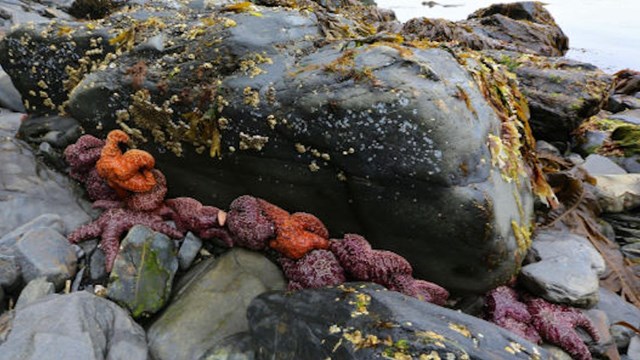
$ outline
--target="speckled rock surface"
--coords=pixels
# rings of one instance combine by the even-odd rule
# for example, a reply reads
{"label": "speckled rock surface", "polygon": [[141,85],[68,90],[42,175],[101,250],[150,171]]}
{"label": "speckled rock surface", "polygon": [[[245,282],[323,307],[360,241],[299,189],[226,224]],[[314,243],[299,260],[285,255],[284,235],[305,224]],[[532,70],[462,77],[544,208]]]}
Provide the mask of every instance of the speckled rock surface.
{"label": "speckled rock surface", "polygon": [[219,258],[202,261],[192,269],[179,283],[171,303],[148,329],[148,341],[152,356],[158,360],[183,359],[197,359],[219,345],[224,345],[227,337],[248,330],[246,310],[251,300],[261,293],[271,290],[283,290],[287,285],[279,268],[261,254],[241,249],[233,249]]}
{"label": "speckled rock surface", "polygon": [[251,334],[254,340],[258,359],[269,359],[276,356],[280,359],[325,359],[329,357],[342,359],[404,358],[426,356],[438,358],[503,359],[527,359],[537,354],[543,358],[548,358],[546,351],[497,326],[474,317],[389,291],[376,284],[348,283],[337,288],[309,289],[293,293],[273,292],[261,295],[253,301],[248,311]]}
{"label": "speckled rock surface", "polygon": [[[414,276],[438,283],[454,292],[481,293],[511,278],[526,247],[533,201],[517,150],[505,148],[497,136],[505,125],[482,93],[488,86],[477,83],[469,72],[493,71],[471,57],[456,57],[439,47],[399,45],[396,39],[370,37],[375,27],[389,25],[380,12],[371,8],[345,8],[329,12],[313,4],[311,11],[258,7],[245,11],[218,5],[216,14],[203,10],[176,18],[170,10],[149,8],[114,14],[96,25],[93,34],[112,33],[101,42],[113,45],[123,54],[114,60],[109,55],[69,93],[68,111],[89,132],[103,136],[107,130],[120,126],[130,132],[140,147],[152,153],[169,182],[170,195],[192,196],[205,203],[225,208],[235,197],[248,193],[275,203],[290,211],[307,211],[320,217],[337,237],[346,232],[362,233],[376,248],[392,250],[407,258],[415,268]],[[34,48],[45,48],[61,39],[37,39]],[[362,38],[362,46],[355,47],[348,37]],[[71,35],[82,37],[87,33],[83,30]],[[494,73],[484,79],[501,78]]]}

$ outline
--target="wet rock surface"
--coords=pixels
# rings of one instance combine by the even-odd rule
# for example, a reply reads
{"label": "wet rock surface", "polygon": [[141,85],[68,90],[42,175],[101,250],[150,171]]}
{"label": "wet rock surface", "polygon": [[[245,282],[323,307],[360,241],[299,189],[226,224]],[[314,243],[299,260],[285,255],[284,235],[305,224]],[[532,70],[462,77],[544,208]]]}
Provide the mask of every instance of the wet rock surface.
{"label": "wet rock surface", "polygon": [[523,266],[520,276],[523,284],[534,294],[554,303],[564,303],[572,306],[591,307],[598,303],[599,276],[605,272],[606,266],[602,256],[593,248],[588,239],[570,233],[558,231],[540,232],[535,238],[527,256],[529,264]]}
{"label": "wet rock surface", "polygon": [[166,235],[155,232],[144,226],[135,225],[128,233],[121,243],[119,252],[109,279],[107,296],[129,310],[133,317],[149,316],[160,310],[167,302],[171,294],[173,280],[178,267],[177,252],[171,239]]}
{"label": "wet rock surface", "polygon": [[[528,358],[537,354],[546,359],[546,351],[492,324],[464,314],[413,299],[373,284],[348,283],[341,287],[305,290],[289,294],[278,292],[263,294],[253,301],[248,311],[251,334],[259,350],[257,359],[266,359],[276,355],[282,359],[295,359],[309,357],[320,359],[331,357],[343,359],[368,359],[377,357],[422,356],[445,357],[447,353],[460,357],[484,359],[493,358]],[[513,351],[514,347],[520,351]]]}
{"label": "wet rock surface", "polygon": [[178,285],[171,303],[150,327],[148,333],[148,338],[151,354],[157,359],[199,358],[222,342],[226,337],[248,330],[249,325],[246,316],[246,310],[253,298],[266,291],[284,289],[286,284],[282,274],[275,264],[260,254],[242,249],[234,249],[217,259],[205,260],[193,268]]}
{"label": "wet rock surface", "polygon": [[[412,262],[416,276],[441,284],[455,292],[481,292],[510,278],[519,265],[513,252],[522,252],[512,223],[523,229],[529,225],[533,199],[524,181],[508,181],[500,174],[498,155],[489,152],[489,138],[498,135],[502,123],[470,75],[449,52],[436,48],[412,48],[375,39],[355,48],[348,42],[324,45],[317,41],[327,36],[326,21],[345,22],[356,31],[362,23],[337,16],[328,20],[326,12],[303,13],[258,7],[261,17],[244,12],[223,12],[224,17],[211,16],[204,27],[201,18],[187,17],[181,22],[190,24],[191,32],[170,33],[162,29],[179,29],[169,11],[135,11],[110,18],[122,20],[114,32],[106,21],[90,32],[83,29],[69,35],[78,44],[90,42],[105,31],[119,35],[103,36],[103,57],[108,51],[106,41],[126,53],[107,64],[98,65],[70,92],[68,111],[87,131],[104,135],[104,131],[121,126],[150,141],[139,145],[153,154],[175,193],[223,206],[239,195],[250,193],[294,211],[303,208],[327,222],[333,233],[355,232],[364,234],[375,247],[396,251]],[[67,95],[60,87],[70,78],[59,67],[50,72],[56,79],[46,81],[53,104],[59,104]],[[137,46],[151,46],[141,38],[182,45],[183,51],[165,50],[137,51]],[[66,38],[47,39],[33,35],[29,46],[41,50]],[[77,45],[69,59],[84,58],[88,63],[98,62]],[[7,38],[14,39],[29,31],[60,32],[60,28],[22,29]],[[30,62],[22,56],[14,69],[23,68]],[[32,88],[39,78],[27,79],[23,88]],[[508,161],[515,169],[522,160],[517,155]],[[4,40],[5,47],[19,49],[12,41]],[[142,29],[134,34],[126,30],[136,26]]]}
{"label": "wet rock surface", "polygon": [[147,359],[147,348],[144,330],[130,318],[126,312],[114,303],[85,292],[80,292],[68,295],[53,295],[46,297],[17,310],[4,314],[0,319],[0,323],[8,322],[9,326],[0,330],[0,352],[6,359],[50,359],[71,358],[94,359],[114,359],[123,358],[135,360],[140,359]]}
{"label": "wet rock surface", "polygon": [[42,214],[51,213],[60,214],[66,229],[73,229],[86,222],[91,218],[84,209],[88,207],[78,191],[74,191],[74,183],[66,177],[48,168],[37,159],[27,145],[14,137],[19,125],[21,115],[17,113],[9,113],[4,110],[0,110],[0,155],[0,216],[0,236],[37,217]]}
{"label": "wet rock surface", "polygon": [[509,50],[546,56],[562,56],[568,49],[568,39],[545,8],[541,2],[519,2],[507,4],[496,4],[476,11],[465,20],[455,22],[442,19],[417,18],[409,20],[404,26],[403,31],[404,36],[424,38],[434,41],[455,41],[466,47],[476,50]]}

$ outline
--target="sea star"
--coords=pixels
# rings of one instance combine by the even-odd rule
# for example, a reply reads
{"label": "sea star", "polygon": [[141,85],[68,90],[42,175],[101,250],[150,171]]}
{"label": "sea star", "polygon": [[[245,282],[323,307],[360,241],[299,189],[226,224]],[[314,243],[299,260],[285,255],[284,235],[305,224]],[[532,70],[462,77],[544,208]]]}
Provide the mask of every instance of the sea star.
{"label": "sea star", "polygon": [[103,140],[97,138],[91,135],[82,135],[75,143],[68,146],[64,151],[63,155],[70,168],[69,174],[72,178],[84,183],[89,172],[94,169],[96,163],[100,157],[101,151],[105,144]]}
{"label": "sea star", "polygon": [[143,225],[176,239],[182,238],[185,235],[177,229],[164,222],[162,217],[157,214],[149,212],[143,212],[130,209],[120,208],[110,208],[103,212],[98,219],[88,224],[83,225],[68,235],[68,241],[75,243],[100,236],[101,237],[100,246],[105,253],[106,261],[106,271],[110,272],[119,250],[119,243],[122,235],[135,225]]}
{"label": "sea star", "polygon": [[115,189],[122,198],[126,197],[126,191],[139,192],[145,192],[151,190],[156,184],[155,177],[151,171],[155,165],[155,160],[152,155],[142,150],[133,149],[127,150],[124,154],[120,149],[119,144],[126,144],[129,140],[129,136],[124,132],[120,130],[113,130],[107,136],[106,143],[102,150],[100,158],[96,164],[96,168],[100,176],[104,178],[111,187]]}
{"label": "sea star", "polygon": [[528,310],[532,318],[532,324],[537,330],[544,340],[560,347],[571,355],[575,360],[590,360],[592,357],[587,347],[575,329],[579,327],[585,330],[595,341],[599,341],[600,337],[595,327],[589,318],[577,309],[562,305],[550,303],[540,298],[533,298],[526,301]]}
{"label": "sea star", "polygon": [[276,238],[269,241],[269,246],[288,258],[295,259],[299,259],[313,249],[325,249],[329,247],[328,235],[328,231],[319,219],[313,215],[305,213],[298,213],[290,214],[286,211],[262,199],[258,199],[260,206],[267,217],[272,220],[275,226]]}
{"label": "sea star", "polygon": [[347,280],[343,269],[333,253],[326,250],[313,250],[308,253],[298,260],[293,260],[282,256],[278,260],[286,277],[289,281],[288,290],[298,290],[306,288],[317,288],[342,284]]}
{"label": "sea star", "polygon": [[485,314],[486,319],[501,327],[521,336],[535,343],[539,343],[541,340],[540,336],[536,330],[531,324],[531,315],[528,310],[526,305],[518,300],[518,296],[515,290],[506,286],[501,286],[488,292],[485,297]]}
{"label": "sea star", "polygon": [[519,301],[517,291],[505,286],[491,290],[485,297],[485,303],[488,320],[533,342],[538,343],[542,340],[560,347],[577,360],[588,360],[592,357],[587,347],[574,328],[582,327],[595,341],[599,341],[599,336],[595,327],[588,317],[577,309],[563,305],[550,303],[541,298],[535,298],[527,293],[521,297],[524,302]]}
{"label": "sea star", "polygon": [[354,234],[345,234],[343,241],[332,239],[330,243],[330,250],[334,253],[347,274],[356,280],[375,282],[395,291],[403,292],[407,295],[421,298],[426,301],[441,305],[445,303],[449,294],[445,289],[435,284],[421,280],[417,280],[412,277],[412,268],[408,261],[396,253],[382,250],[373,250],[370,244],[364,237]]}
{"label": "sea star", "polygon": [[275,227],[273,222],[270,218],[266,216],[260,205],[260,201],[256,198],[248,195],[244,195],[239,197],[232,202],[230,206],[226,224],[228,229],[233,235],[234,243],[239,246],[250,249],[260,251],[266,249],[268,240],[275,236]]}
{"label": "sea star", "polygon": [[195,199],[186,197],[178,197],[180,198],[170,199],[165,202],[166,206],[171,210],[170,216],[176,224],[177,229],[184,232],[190,231],[202,239],[208,239],[217,238],[221,240],[229,247],[233,247],[233,241],[228,231],[223,227],[226,220],[226,213],[218,208],[211,206],[205,206]]}

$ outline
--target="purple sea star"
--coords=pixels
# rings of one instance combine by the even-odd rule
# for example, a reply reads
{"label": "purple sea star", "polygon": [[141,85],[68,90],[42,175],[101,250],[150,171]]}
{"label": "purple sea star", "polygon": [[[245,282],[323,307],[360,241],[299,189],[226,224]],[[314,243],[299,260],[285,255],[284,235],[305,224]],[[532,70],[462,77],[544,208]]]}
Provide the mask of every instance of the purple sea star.
{"label": "purple sea star", "polygon": [[223,241],[227,246],[232,247],[233,243],[232,237],[227,230],[223,227],[226,221],[226,213],[218,208],[211,206],[205,206],[195,199],[186,197],[179,197],[181,198],[170,199],[164,202],[171,211],[171,217],[180,231],[190,231],[202,239],[208,239],[217,238]]}
{"label": "purple sea star", "polygon": [[68,235],[68,240],[73,243],[79,242],[96,237],[101,237],[100,246],[105,253],[106,259],[106,271],[110,272],[119,250],[120,239],[122,235],[135,225],[143,225],[176,239],[182,238],[185,235],[177,229],[164,222],[160,215],[148,212],[144,212],[121,208],[111,208],[103,212],[99,218],[88,224],[83,225]]}
{"label": "purple sea star", "polygon": [[540,336],[536,330],[531,324],[531,316],[526,305],[518,300],[518,296],[515,290],[506,286],[501,286],[488,292],[485,297],[485,318],[497,325],[535,343],[539,343],[541,340]]}
{"label": "purple sea star", "polygon": [[587,360],[592,359],[590,352],[576,331],[577,326],[583,328],[595,341],[599,341],[599,335],[589,318],[577,309],[564,305],[550,303],[543,299],[533,297],[527,294],[522,296],[523,302],[519,300],[516,291],[506,286],[502,286],[490,291],[485,298],[485,307],[488,320],[533,342],[538,343],[542,340],[560,347],[577,360]]}
{"label": "purple sea star", "polygon": [[595,327],[589,318],[577,309],[562,305],[550,303],[540,298],[534,298],[526,301],[528,310],[532,318],[532,323],[544,340],[560,347],[569,353],[575,360],[590,360],[592,357],[587,347],[575,329],[579,327],[585,330],[595,341],[599,341],[600,337]]}
{"label": "purple sea star", "polygon": [[259,251],[266,248],[269,239],[275,237],[275,226],[273,222],[263,211],[259,200],[251,196],[245,195],[237,198],[231,203],[226,223],[229,230],[232,234],[236,245],[246,248]]}
{"label": "purple sea star", "polygon": [[448,297],[448,292],[443,288],[435,284],[424,281],[418,281],[412,277],[412,268],[408,261],[396,253],[382,250],[373,250],[367,240],[360,235],[352,234],[346,234],[343,240],[331,239],[330,244],[330,249],[335,255],[347,274],[356,280],[376,282],[392,290],[403,292],[407,295],[421,298],[426,301],[441,305],[445,303]]}
{"label": "purple sea star", "polygon": [[326,250],[313,250],[298,260],[293,260],[282,256],[278,260],[286,277],[289,281],[288,290],[298,290],[306,288],[317,288],[342,284],[346,281],[344,271],[334,254]]}
{"label": "purple sea star", "polygon": [[84,183],[89,172],[94,169],[96,163],[100,157],[101,151],[106,142],[91,135],[82,135],[75,143],[70,145],[65,149],[63,154],[66,161],[70,166],[70,170],[69,174],[72,178]]}

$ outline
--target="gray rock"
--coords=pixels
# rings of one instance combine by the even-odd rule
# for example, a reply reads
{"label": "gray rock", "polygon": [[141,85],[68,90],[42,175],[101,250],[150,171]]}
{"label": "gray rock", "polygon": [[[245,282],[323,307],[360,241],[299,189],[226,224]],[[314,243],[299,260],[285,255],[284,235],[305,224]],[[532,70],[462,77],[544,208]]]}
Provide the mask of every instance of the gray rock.
{"label": "gray rock", "polygon": [[[1,43],[14,54],[4,56],[17,64],[6,72],[17,79],[40,58],[49,55],[54,44],[66,59],[49,70],[49,97],[55,106],[68,97],[68,112],[89,132],[103,137],[108,130],[124,126],[148,140],[137,145],[153,154],[175,193],[199,199],[204,203],[225,207],[236,197],[250,192],[291,211],[309,211],[325,221],[333,234],[361,233],[376,247],[396,251],[411,262],[417,277],[434,281],[456,293],[480,293],[509,280],[518,269],[526,248],[525,230],[531,223],[533,199],[518,152],[498,152],[503,119],[512,119],[511,114],[498,114],[480,89],[496,89],[498,80],[514,94],[505,108],[520,108],[524,103],[514,81],[498,70],[488,76],[480,58],[438,48],[423,48],[384,43],[384,35],[370,37],[371,25],[390,26],[394,23],[374,8],[344,6],[338,15],[312,3],[312,11],[256,6],[262,17],[248,12],[233,13],[220,8],[225,5],[212,1],[212,9],[184,10],[179,18],[171,8],[154,11],[133,6],[97,24],[91,36],[103,35],[103,45],[110,41],[123,55],[109,58],[71,87],[65,65],[94,61],[110,51],[105,44],[103,54],[87,59],[85,44],[89,35],[84,26],[69,37],[57,35],[73,24],[18,28]],[[140,45],[161,33],[172,46],[163,53],[140,49]],[[28,74],[15,84],[25,98],[40,81],[42,74]],[[524,10],[537,19],[549,20],[533,6],[525,5]],[[351,41],[335,42],[354,35],[364,36],[361,47]],[[45,100],[38,95],[31,106],[46,107]],[[25,33],[32,36],[27,45],[17,42]],[[203,27],[203,17],[208,16],[217,21]],[[185,23],[190,32],[183,35]]]}
{"label": "gray rock", "polygon": [[609,118],[615,120],[623,121],[623,122],[635,125],[640,125],[640,109],[630,109],[622,112],[611,115]]}
{"label": "gray rock", "polygon": [[586,157],[584,164],[581,166],[586,170],[592,175],[620,175],[625,174],[628,172],[610,159],[606,157],[596,154],[592,154]]}
{"label": "gray rock", "polygon": [[606,358],[607,351],[614,350],[616,345],[612,336],[610,329],[611,324],[605,312],[597,309],[591,309],[584,312],[586,316],[590,319],[600,337],[600,339],[596,342],[591,337],[586,335],[582,337],[594,358]]}
{"label": "gray rock", "polygon": [[256,358],[255,351],[253,347],[253,341],[248,331],[236,334],[226,338],[213,349],[203,356],[203,360],[253,360]]}
{"label": "gray rock", "polygon": [[128,233],[121,243],[119,252],[110,275],[107,296],[129,310],[134,317],[149,316],[160,310],[166,303],[170,296],[175,274],[178,269],[178,262],[173,242],[170,238],[163,234],[154,231],[142,225],[135,225]]}
{"label": "gray rock", "polygon": [[610,96],[608,101],[606,110],[616,113],[621,112],[628,109],[640,109],[640,99],[633,96],[621,94],[615,94]]}
{"label": "gray rock", "polygon": [[255,299],[247,311],[251,334],[254,341],[258,359],[320,359],[333,358],[337,359],[418,358],[423,354],[436,358],[503,359],[528,359],[532,357],[549,358],[545,350],[491,323],[459,312],[441,307],[393,292],[374,284],[349,283],[335,288],[308,289],[292,293],[274,292],[263,294]]}
{"label": "gray rock", "polygon": [[41,277],[33,280],[29,282],[21,292],[16,303],[15,309],[18,310],[25,307],[38,300],[54,293],[55,289],[54,284]]}
{"label": "gray rock", "polygon": [[535,2],[520,2],[508,4],[496,4],[476,11],[465,20],[454,22],[442,19],[416,18],[408,21],[403,28],[403,36],[423,38],[433,41],[455,41],[466,47],[476,50],[499,49],[548,56],[562,56],[568,49],[568,39],[542,4]]}
{"label": "gray rock", "polygon": [[593,177],[598,181],[594,188],[594,192],[599,204],[604,212],[617,213],[634,209],[640,205],[640,174],[623,174],[619,175],[597,175]]}
{"label": "gray rock", "polygon": [[559,147],[561,151],[565,151],[567,143],[572,139],[573,133],[585,120],[599,112],[609,95],[612,77],[590,64],[558,57],[554,58],[524,56],[518,53],[508,52],[486,51],[485,53],[511,69],[515,73],[523,93],[526,97],[531,112],[530,123],[535,138],[547,141]]}
{"label": "gray rock", "polygon": [[20,279],[20,270],[18,267],[17,262],[14,255],[0,253],[0,288],[10,288],[15,286]]}
{"label": "gray rock", "polygon": [[524,266],[520,274],[522,283],[534,294],[556,303],[565,303],[574,306],[588,307],[595,305],[598,301],[598,283],[597,278],[589,266],[582,261],[572,262],[570,257],[559,257],[531,264]]}
{"label": "gray rock", "polygon": [[66,280],[73,278],[76,272],[77,266],[77,258],[75,252],[66,238],[55,230],[48,228],[37,228],[27,231],[16,243],[16,254],[18,263],[21,269],[21,273],[23,278],[27,283],[36,278],[43,277],[54,284],[57,289],[62,289]]}
{"label": "gray rock", "polygon": [[246,316],[246,310],[253,298],[266,291],[285,289],[286,283],[279,268],[261,254],[241,249],[233,249],[219,258],[204,260],[187,273],[187,280],[178,288],[171,303],[151,326],[148,331],[148,340],[152,356],[158,360],[171,359],[198,359],[231,335],[248,330],[249,325]]}
{"label": "gray rock", "polygon": [[185,270],[189,268],[193,262],[193,261],[202,247],[202,241],[196,236],[192,233],[188,232],[183,241],[178,253],[178,258],[180,270]]}
{"label": "gray rock", "polygon": [[528,264],[523,267],[520,276],[523,284],[533,293],[555,303],[565,303],[573,306],[592,307],[598,302],[599,275],[605,273],[606,265],[602,257],[585,238],[571,233],[559,231],[541,231],[535,238],[527,258]]}
{"label": "gray rock", "polygon": [[108,275],[105,268],[106,264],[106,258],[103,250],[98,248],[93,253],[90,258],[89,266],[90,268],[90,278],[94,281],[99,281],[103,279]]}
{"label": "gray rock", "polygon": [[527,256],[527,262],[532,263],[532,262],[549,260],[558,257],[570,257],[577,261],[583,262],[589,266],[596,275],[602,275],[606,270],[606,264],[603,258],[600,254],[593,246],[588,239],[582,236],[568,232],[560,231],[543,231],[537,233]]}
{"label": "gray rock", "polygon": [[640,335],[635,335],[631,340],[628,347],[626,355],[628,356],[629,360],[640,360]]}
{"label": "gray rock", "polygon": [[544,344],[540,346],[545,349],[549,354],[551,360],[572,360],[574,359],[570,355],[560,348],[556,346],[548,344]]}
{"label": "gray rock", "polygon": [[[611,324],[614,324],[621,321],[626,322],[640,329],[640,309],[627,302],[616,294],[604,288],[600,288],[599,293],[600,300],[598,303],[596,308],[605,312]],[[620,350],[627,347],[631,338],[634,336],[634,332],[630,329],[619,325],[612,325],[611,330],[614,340]]]}
{"label": "gray rock", "polygon": [[128,314],[114,303],[85,292],[78,292],[67,295],[51,295],[16,311],[9,325],[11,330],[4,342],[0,341],[0,353],[4,359],[126,359],[136,360],[149,358],[144,330],[130,318]]}
{"label": "gray rock", "polygon": [[[20,114],[10,114],[0,109],[0,220],[0,237],[41,215],[54,213],[59,215],[64,225],[63,229],[58,229],[62,234],[90,221],[90,217],[84,209],[89,209],[91,205],[82,200],[79,192],[74,192],[75,185],[66,177],[49,169],[38,161],[27,144],[13,137],[20,123]],[[4,240],[0,240],[0,248]]]}
{"label": "gray rock", "polygon": [[25,109],[20,94],[13,85],[10,77],[4,71],[0,65],[0,107],[8,109],[12,111],[24,113]]}

